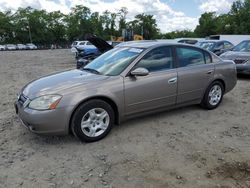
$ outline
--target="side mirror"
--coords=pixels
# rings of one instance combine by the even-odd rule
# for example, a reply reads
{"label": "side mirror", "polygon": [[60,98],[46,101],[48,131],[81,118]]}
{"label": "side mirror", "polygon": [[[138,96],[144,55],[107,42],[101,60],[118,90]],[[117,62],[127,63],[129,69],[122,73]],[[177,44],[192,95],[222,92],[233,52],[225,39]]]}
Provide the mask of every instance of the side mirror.
{"label": "side mirror", "polygon": [[140,68],[137,68],[129,73],[132,75],[133,76],[146,76],[150,73],[149,72],[146,68],[138,67]]}

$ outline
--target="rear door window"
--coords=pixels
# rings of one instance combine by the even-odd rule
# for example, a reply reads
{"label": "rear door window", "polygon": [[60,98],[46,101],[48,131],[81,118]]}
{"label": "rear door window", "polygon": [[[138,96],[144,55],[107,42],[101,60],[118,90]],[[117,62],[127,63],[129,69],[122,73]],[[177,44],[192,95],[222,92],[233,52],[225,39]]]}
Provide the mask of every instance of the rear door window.
{"label": "rear door window", "polygon": [[205,64],[205,59],[202,51],[197,49],[185,47],[176,47],[176,51],[178,59],[179,67],[183,67],[192,66],[198,65]]}

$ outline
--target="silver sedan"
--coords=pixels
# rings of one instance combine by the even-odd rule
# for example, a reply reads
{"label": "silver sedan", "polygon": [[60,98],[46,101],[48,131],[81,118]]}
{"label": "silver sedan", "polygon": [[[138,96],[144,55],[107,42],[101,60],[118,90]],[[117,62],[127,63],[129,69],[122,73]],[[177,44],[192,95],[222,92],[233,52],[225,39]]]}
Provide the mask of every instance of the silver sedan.
{"label": "silver sedan", "polygon": [[25,126],[34,133],[56,135],[64,135],[71,132],[81,140],[89,142],[100,140],[106,136],[110,131],[113,125],[134,117],[187,105],[199,104],[203,107],[210,110],[216,108],[221,102],[224,94],[233,89],[236,84],[236,68],[233,61],[223,61],[215,55],[203,49],[187,45],[156,42],[140,42],[136,43],[130,43],[113,49],[101,55],[83,68],[79,70],[72,70],[51,75],[38,79],[29,83],[21,90],[15,103],[15,108],[18,115]]}

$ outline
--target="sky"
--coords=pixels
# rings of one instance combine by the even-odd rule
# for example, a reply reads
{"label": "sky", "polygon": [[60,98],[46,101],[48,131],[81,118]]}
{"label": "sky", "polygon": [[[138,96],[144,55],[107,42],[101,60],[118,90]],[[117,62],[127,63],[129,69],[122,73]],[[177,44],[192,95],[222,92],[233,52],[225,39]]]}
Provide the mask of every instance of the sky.
{"label": "sky", "polygon": [[0,11],[11,10],[17,10],[19,6],[24,8],[28,6],[38,9],[44,9],[48,11],[55,11],[59,10],[66,14],[70,12],[70,8],[74,7],[76,5],[83,5],[89,7],[93,11],[104,12],[106,9],[112,12],[116,12],[122,7],[127,7],[128,11],[127,20],[129,21],[133,19],[135,15],[143,13],[153,15],[157,22],[158,28],[160,28],[161,32],[167,32],[186,29],[191,30],[195,29],[198,23],[199,18],[203,12],[213,11],[219,14],[228,12],[234,0],[0,0]]}

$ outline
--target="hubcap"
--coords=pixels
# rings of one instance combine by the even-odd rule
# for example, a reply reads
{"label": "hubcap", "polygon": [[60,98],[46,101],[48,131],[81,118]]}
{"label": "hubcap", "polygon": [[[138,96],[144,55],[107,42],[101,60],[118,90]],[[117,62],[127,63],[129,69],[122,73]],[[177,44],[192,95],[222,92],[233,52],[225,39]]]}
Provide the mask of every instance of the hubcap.
{"label": "hubcap", "polygon": [[105,132],[108,127],[110,120],[109,113],[108,115],[107,111],[101,108],[94,108],[90,110],[83,116],[81,123],[81,129],[85,135],[89,136],[90,137],[95,137],[99,136]]}
{"label": "hubcap", "polygon": [[209,101],[210,105],[214,106],[218,104],[220,102],[222,95],[222,90],[220,86],[219,85],[215,85],[210,89],[209,96]]}

